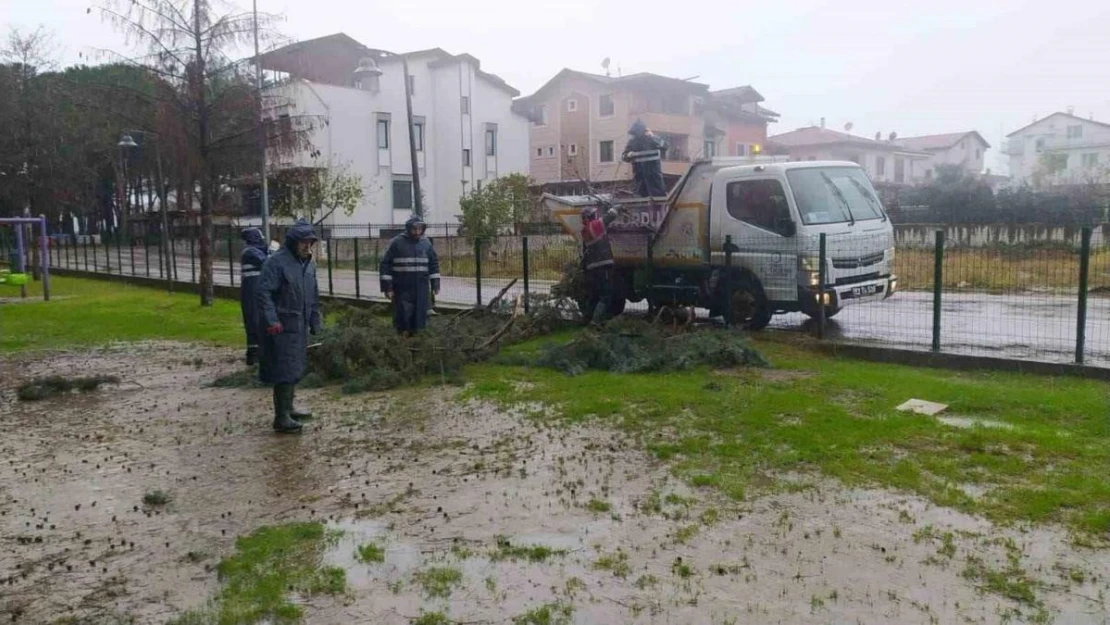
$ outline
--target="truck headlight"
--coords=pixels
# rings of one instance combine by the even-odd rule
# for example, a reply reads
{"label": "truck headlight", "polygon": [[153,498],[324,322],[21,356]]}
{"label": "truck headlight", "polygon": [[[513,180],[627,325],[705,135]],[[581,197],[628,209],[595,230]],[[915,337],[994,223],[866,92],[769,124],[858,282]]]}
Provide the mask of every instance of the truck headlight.
{"label": "truck headlight", "polygon": [[798,270],[805,272],[818,272],[820,269],[820,259],[816,256],[798,256]]}
{"label": "truck headlight", "polygon": [[811,287],[818,287],[820,280],[820,275],[818,271],[803,271],[803,276],[806,284]]}

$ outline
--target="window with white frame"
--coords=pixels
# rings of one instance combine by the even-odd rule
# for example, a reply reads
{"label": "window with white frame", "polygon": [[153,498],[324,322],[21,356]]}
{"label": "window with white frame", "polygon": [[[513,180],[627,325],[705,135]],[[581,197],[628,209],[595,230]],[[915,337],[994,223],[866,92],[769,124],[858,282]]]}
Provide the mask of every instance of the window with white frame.
{"label": "window with white frame", "polygon": [[392,183],[392,204],[394,209],[399,210],[412,209],[414,204],[413,201],[413,184],[411,178],[398,176],[393,178]]}
{"label": "window with white frame", "polygon": [[377,119],[377,147],[380,149],[390,149],[390,121],[387,119]]}
{"label": "window with white frame", "polygon": [[547,154],[550,158],[550,156],[554,156],[555,151],[555,147],[553,146],[548,146],[547,150]]}
{"label": "window with white frame", "polygon": [[462,159],[464,167],[471,167],[471,150],[466,148],[462,149]]}
{"label": "window with white frame", "polygon": [[877,177],[884,177],[885,175],[886,160],[884,155],[877,155],[875,158],[875,173]]}
{"label": "window with white frame", "polygon": [[603,163],[614,162],[614,141],[609,140],[599,142],[599,161]]}
{"label": "window with white frame", "polygon": [[1069,125],[1066,130],[1068,139],[1073,139],[1082,138],[1083,132],[1083,125]]}
{"label": "window with white frame", "polygon": [[542,157],[543,155],[543,149],[541,146],[540,148],[536,148],[536,157]]}
{"label": "window with white frame", "polygon": [[572,98],[567,100],[567,112],[576,112],[578,109],[578,103],[577,99]]}
{"label": "window with white frame", "polygon": [[1099,153],[1087,153],[1082,155],[1082,167],[1088,169],[1097,167],[1099,162]]}
{"label": "window with white frame", "polygon": [[578,153],[578,147],[576,143],[572,143],[568,145],[568,156],[576,156]]}
{"label": "window with white frame", "polygon": [[461,96],[461,114],[470,114],[471,110],[470,105],[470,96]]}
{"label": "window with white frame", "polygon": [[424,135],[425,126],[424,122],[414,122],[413,127],[413,137],[416,151],[419,152],[424,151],[425,147],[425,133]]}
{"label": "window with white frame", "polygon": [[747,156],[748,154],[747,148],[747,144],[743,143],[737,143],[735,147],[735,151],[734,156]]}
{"label": "window with white frame", "polygon": [[486,156],[496,156],[497,152],[497,128],[487,128],[485,132],[485,152]]}
{"label": "window with white frame", "polygon": [[712,140],[704,140],[703,153],[705,158],[715,158],[717,155],[717,147],[716,143]]}

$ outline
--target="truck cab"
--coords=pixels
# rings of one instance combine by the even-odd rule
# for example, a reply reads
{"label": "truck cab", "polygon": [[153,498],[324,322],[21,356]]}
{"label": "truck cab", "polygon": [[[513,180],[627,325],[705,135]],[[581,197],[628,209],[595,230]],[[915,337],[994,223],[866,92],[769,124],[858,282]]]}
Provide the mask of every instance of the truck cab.
{"label": "truck cab", "polygon": [[[709,227],[710,266],[724,266],[726,241],[734,243],[731,265],[751,274],[747,281],[755,280],[771,314],[800,311],[816,317],[822,304],[829,318],[847,305],[891,296],[898,283],[892,271],[894,255],[892,226],[865,172],[855,162],[807,161],[720,168],[715,172],[710,196]],[[822,233],[826,239],[824,289],[820,288],[820,241]]]}
{"label": "truck cab", "polygon": [[[764,328],[776,313],[801,312],[817,317],[822,307],[829,318],[849,304],[888,298],[898,287],[893,271],[893,228],[866,174],[856,163],[835,161],[784,162],[771,160],[754,163],[747,159],[716,159],[696,162],[664,201],[641,198],[619,199],[602,196],[566,198],[544,196],[550,209],[569,234],[578,235],[582,208],[588,204],[616,207],[621,215],[609,228],[617,267],[614,310],[621,310],[625,301],[648,301],[650,306],[677,305],[707,308],[711,316],[730,314],[734,321],[751,329]],[[824,285],[821,281],[821,235],[825,240]]]}

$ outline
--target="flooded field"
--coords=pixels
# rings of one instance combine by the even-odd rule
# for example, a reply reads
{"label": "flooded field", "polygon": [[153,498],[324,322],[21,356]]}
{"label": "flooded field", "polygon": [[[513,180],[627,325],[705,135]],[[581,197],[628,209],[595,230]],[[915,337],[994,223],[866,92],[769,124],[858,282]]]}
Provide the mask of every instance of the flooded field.
{"label": "flooded field", "polygon": [[[212,389],[209,382],[240,367],[236,351],[157,342],[78,353],[12,356],[0,361],[0,623],[166,623],[211,604],[222,592],[218,563],[236,554],[236,539],[264,526],[319,521],[327,536],[312,565],[342,571],[338,593],[287,593],[307,623],[443,624],[664,623],[1107,623],[1110,556],[1053,527],[1000,527],[917,498],[888,491],[852,489],[812,476],[798,476],[797,486],[736,501],[678,480],[627,435],[594,426],[563,427],[535,417],[549,406],[522,406],[511,410],[459,399],[459,389],[416,389],[384,394],[341,396],[329,389],[298,393],[317,415],[302,435],[280,437],[270,431],[269,389]],[[118,376],[122,382],[96,392],[35,402],[17,402],[14,389],[24,380],[45,374]]]}

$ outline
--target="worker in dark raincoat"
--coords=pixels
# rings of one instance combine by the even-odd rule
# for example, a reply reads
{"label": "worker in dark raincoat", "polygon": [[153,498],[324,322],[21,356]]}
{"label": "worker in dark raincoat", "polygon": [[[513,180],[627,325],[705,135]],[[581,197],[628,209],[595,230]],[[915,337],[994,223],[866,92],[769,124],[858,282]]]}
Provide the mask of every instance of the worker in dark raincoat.
{"label": "worker in dark raincoat", "polygon": [[615,264],[607,227],[619,215],[615,208],[610,208],[602,218],[596,206],[588,206],[583,210],[581,235],[583,243],[582,266],[588,295],[586,308],[582,312],[586,323],[598,324],[606,320],[613,295],[613,272]]}
{"label": "worker in dark raincoat", "polygon": [[423,236],[427,226],[419,216],[413,216],[405,223],[405,232],[392,240],[380,263],[380,283],[382,292],[394,303],[394,326],[401,335],[410,336],[426,327],[430,300],[429,293],[439,295],[440,279],[438,257],[430,240]]}
{"label": "worker in dark raincoat", "polygon": [[240,299],[243,322],[247,340],[246,357],[247,366],[257,364],[259,346],[264,330],[256,301],[256,288],[263,264],[269,254],[268,247],[260,229],[252,227],[244,229],[241,233],[241,239],[246,243],[241,254],[240,289]]}
{"label": "worker in dark raincoat", "polygon": [[634,180],[637,194],[643,197],[665,197],[667,193],[661,166],[661,160],[666,147],[665,142],[653,134],[641,120],[637,119],[629,129],[630,138],[622,154],[622,160],[632,163]]}
{"label": "worker in dark raincoat", "polygon": [[260,381],[273,386],[274,418],[273,428],[279,432],[297,432],[303,425],[297,420],[310,418],[312,413],[294,408],[295,387],[305,374],[307,362],[308,334],[318,334],[322,327],[315,264],[312,258],[312,248],[318,240],[310,223],[301,219],[292,226],[286,235],[284,245],[266,260],[262,268],[257,291],[257,300],[265,334],[261,342]]}

